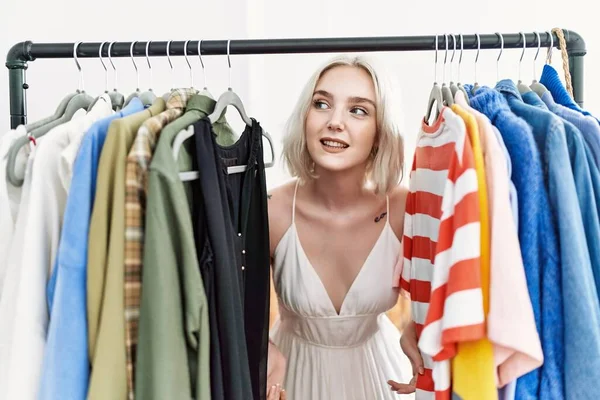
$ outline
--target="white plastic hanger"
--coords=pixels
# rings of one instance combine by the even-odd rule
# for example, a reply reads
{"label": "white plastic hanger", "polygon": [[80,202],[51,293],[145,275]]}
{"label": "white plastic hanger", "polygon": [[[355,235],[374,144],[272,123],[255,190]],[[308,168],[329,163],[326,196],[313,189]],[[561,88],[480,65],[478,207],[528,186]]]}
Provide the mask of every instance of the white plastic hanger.
{"label": "white plastic hanger", "polygon": [[[246,113],[242,102],[238,95],[232,90],[231,79],[230,41],[228,39],[227,46],[227,56],[229,72],[229,85],[227,91],[220,96],[213,112],[208,118],[212,124],[216,123],[228,106],[233,105],[238,111],[245,124],[251,127],[253,123]],[[270,162],[264,164],[266,168],[273,167],[275,155],[272,138],[266,131],[262,130],[262,135],[267,138],[271,151],[272,158]],[[177,144],[177,148],[173,147],[175,160],[179,153],[179,149],[183,141],[194,134],[193,125],[190,130],[189,126],[185,134],[181,133],[183,140]],[[188,181],[198,179],[200,174],[197,171],[181,172],[180,177],[182,181]],[[248,169],[247,165],[240,165],[227,167],[227,173],[232,174],[244,172]]]}
{"label": "white plastic hanger", "polygon": [[498,82],[500,81],[499,74],[499,62],[503,52],[504,46],[504,39],[502,34],[498,32],[496,32],[496,36],[497,34],[500,38],[501,45],[499,54],[497,58],[496,69],[497,74],[497,78],[496,81]]}
{"label": "white plastic hanger", "polygon": [[454,98],[455,93],[459,90],[457,85],[456,84],[453,79],[454,77],[453,70],[454,72],[453,63],[455,57],[456,49],[456,36],[453,34],[449,34],[452,38],[453,45],[453,49],[451,58],[450,63],[450,82],[449,84],[452,95]]}
{"label": "white plastic hanger", "polygon": [[435,52],[434,75],[434,80],[433,84],[428,101],[427,109],[425,115],[425,121],[429,121],[432,115],[432,111],[434,110],[434,105],[436,105],[436,118],[441,113],[443,106],[443,100],[441,88],[437,82],[437,75],[438,53],[438,36],[436,33],[435,46]]}
{"label": "white plastic hanger", "polygon": [[443,73],[442,94],[445,105],[450,106],[454,103],[453,95],[450,89],[446,84],[446,64],[448,53],[448,39],[449,35],[444,33],[445,41],[445,53],[443,69]]}
{"label": "white plastic hanger", "polygon": [[528,92],[531,92],[531,88],[524,84],[521,78],[522,62],[525,53],[526,47],[526,38],[524,33],[523,32],[519,32],[522,38],[523,42],[523,47],[519,62],[518,75],[518,80],[517,87],[520,93],[520,94],[524,94]]}
{"label": "white plastic hanger", "polygon": [[[536,62],[539,52],[541,45],[541,39],[539,33],[535,32],[538,40],[538,48],[535,57],[533,61],[533,72],[534,78],[530,87],[531,89],[541,97],[549,90],[542,84],[535,79],[536,75]],[[554,45],[552,32],[546,32],[549,34],[551,43],[550,48],[552,49]],[[549,62],[547,58],[546,63]]]}
{"label": "white plastic hanger", "polygon": [[[140,89],[140,77],[138,68],[134,56],[134,47],[137,41],[131,42],[130,51],[130,57],[133,64],[136,72],[137,85],[135,91],[129,95],[125,101],[124,106],[127,106],[133,98],[139,98],[144,106],[150,106],[157,97],[150,91],[142,93]],[[150,66],[149,60],[148,62],[149,66]]]}
{"label": "white plastic hanger", "polygon": [[115,111],[117,111],[123,108],[125,97],[124,99],[124,95],[119,92],[117,88],[118,86],[118,73],[116,68],[112,59],[111,53],[112,47],[116,42],[110,42],[108,49],[108,58],[111,65],[113,69],[114,75],[114,87],[112,91],[111,91],[109,95],[111,98],[114,107],[116,108]]}
{"label": "white plastic hanger", "polygon": [[477,77],[477,66],[480,50],[480,43],[481,43],[480,39],[480,35],[476,32],[477,44],[477,49],[476,56],[474,64],[474,75],[475,81],[471,91],[473,95],[477,93],[476,92],[480,87]]}
{"label": "white plastic hanger", "polygon": [[166,53],[167,59],[170,67],[171,73],[171,86],[170,90],[162,95],[163,101],[167,102],[171,94],[175,88],[174,81],[174,69],[172,61],[170,56],[170,52],[171,44],[173,40],[169,40],[167,44]]}
{"label": "white plastic hanger", "polygon": [[149,49],[151,41],[146,41],[145,53],[146,59],[149,70],[150,84],[148,90],[140,94],[139,97],[142,103],[150,105],[153,104],[156,99],[156,95],[152,89],[153,85],[153,73],[151,64],[149,58]]}
{"label": "white plastic hanger", "polygon": [[201,49],[202,39],[198,41],[198,54],[200,62],[202,67],[203,73],[204,85],[203,90],[199,93],[212,99],[214,99],[213,95],[210,92],[207,87],[207,85],[206,80],[207,82],[205,66],[202,59]]}
{"label": "white plastic hanger", "polygon": [[6,176],[9,182],[15,186],[21,186],[23,183],[23,179],[17,177],[15,172],[16,160],[19,150],[30,142],[30,138],[37,139],[44,135],[55,127],[70,121],[76,112],[81,109],[86,109],[95,99],[85,92],[83,72],[77,57],[77,50],[81,42],[76,42],[73,48],[73,57],[77,68],[79,72],[79,76],[77,94],[70,99],[64,113],[61,117],[46,124],[28,133],[28,135],[17,138],[9,149],[7,156]]}
{"label": "white plastic hanger", "polygon": [[464,48],[464,44],[463,33],[459,34],[459,35],[461,47],[460,49],[460,53],[458,65],[458,81],[457,85],[459,90],[463,92],[465,100],[469,103],[469,97],[464,87],[461,82],[461,68],[463,53]]}

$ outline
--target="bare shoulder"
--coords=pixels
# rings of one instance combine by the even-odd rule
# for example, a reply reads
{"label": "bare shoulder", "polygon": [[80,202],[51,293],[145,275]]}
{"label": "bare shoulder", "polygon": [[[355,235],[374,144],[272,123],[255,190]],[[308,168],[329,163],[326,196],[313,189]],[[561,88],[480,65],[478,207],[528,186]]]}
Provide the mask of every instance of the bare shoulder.
{"label": "bare shoulder", "polygon": [[406,201],[408,192],[408,188],[404,186],[399,185],[392,190],[389,194],[390,210],[390,224],[394,232],[399,239],[402,240],[403,234],[404,220]]}
{"label": "bare shoulder", "polygon": [[267,195],[270,243],[271,255],[272,256],[277,245],[291,224],[292,220],[292,207],[294,191],[296,184],[296,180],[292,180],[269,191]]}

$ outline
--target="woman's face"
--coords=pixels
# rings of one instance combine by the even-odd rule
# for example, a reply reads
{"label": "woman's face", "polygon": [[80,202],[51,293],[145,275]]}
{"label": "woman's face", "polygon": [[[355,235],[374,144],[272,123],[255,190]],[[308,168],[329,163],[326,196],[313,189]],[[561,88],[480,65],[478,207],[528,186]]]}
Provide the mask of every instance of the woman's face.
{"label": "woman's face", "polygon": [[337,66],[324,73],[317,83],[306,119],[305,130],[308,151],[315,164],[315,170],[342,171],[358,168],[366,168],[376,136],[376,100],[374,84],[368,72],[361,68],[350,66]]}

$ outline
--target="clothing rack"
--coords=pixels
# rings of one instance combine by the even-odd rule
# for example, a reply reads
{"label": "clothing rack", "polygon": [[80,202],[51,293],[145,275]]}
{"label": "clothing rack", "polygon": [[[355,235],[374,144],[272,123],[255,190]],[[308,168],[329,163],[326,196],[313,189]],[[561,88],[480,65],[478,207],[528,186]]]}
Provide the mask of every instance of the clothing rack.
{"label": "clothing rack", "polygon": [[[288,54],[311,53],[364,52],[410,51],[436,50],[436,37],[438,41],[438,49],[445,49],[447,39],[450,44],[452,36],[441,35],[423,36],[352,37],[336,38],[261,39],[257,40],[203,40],[201,44],[201,55],[226,55],[229,47],[229,54]],[[28,62],[43,58],[73,58],[74,43],[36,43],[25,41],[16,44],[8,51],[6,65],[9,71],[10,119],[11,129],[27,122],[26,91],[29,87],[25,74]],[[586,53],[585,43],[582,37],[574,31],[563,30],[567,45],[574,98],[579,105],[583,107],[583,58]],[[170,42],[169,56],[184,56],[185,44],[188,43],[188,55],[198,55],[198,41],[153,41],[149,44],[148,56],[166,56],[167,46]],[[501,45],[500,34],[462,35],[462,48],[467,50],[480,49],[499,49]],[[541,44],[538,43],[538,38],[535,33],[525,33],[525,46],[530,48],[558,46],[559,42],[557,35],[546,32],[540,34]],[[78,58],[98,58],[101,43],[80,43],[76,52]],[[524,43],[520,33],[502,34],[504,44],[503,48],[522,48]],[[131,42],[117,42],[111,47],[111,57],[130,57]],[[140,41],[133,45],[133,55],[138,57],[146,56],[146,42]],[[109,42],[105,42],[102,51],[102,55],[108,52]],[[478,48],[478,35],[480,44]]]}

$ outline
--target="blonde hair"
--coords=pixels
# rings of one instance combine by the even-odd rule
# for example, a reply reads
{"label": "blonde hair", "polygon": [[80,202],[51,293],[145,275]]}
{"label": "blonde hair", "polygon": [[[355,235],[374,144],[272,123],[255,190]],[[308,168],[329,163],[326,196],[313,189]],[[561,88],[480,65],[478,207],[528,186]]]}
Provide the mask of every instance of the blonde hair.
{"label": "blonde hair", "polygon": [[296,105],[286,124],[284,136],[282,157],[291,175],[298,178],[302,182],[317,178],[313,169],[313,162],[308,151],[305,133],[305,125],[306,119],[317,83],[324,73],[338,66],[349,66],[361,68],[370,75],[374,84],[376,97],[377,131],[375,142],[365,176],[365,184],[372,186],[376,193],[386,193],[392,190],[400,181],[402,177],[404,152],[403,139],[398,126],[392,116],[393,112],[399,114],[400,110],[391,109],[391,103],[390,87],[380,73],[376,72],[372,61],[360,56],[351,57],[343,55],[332,59],[316,71],[310,78],[303,89]]}

